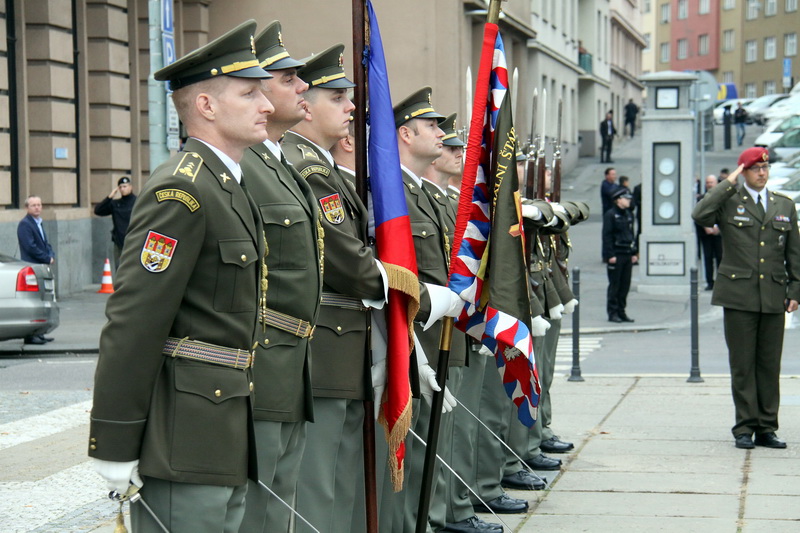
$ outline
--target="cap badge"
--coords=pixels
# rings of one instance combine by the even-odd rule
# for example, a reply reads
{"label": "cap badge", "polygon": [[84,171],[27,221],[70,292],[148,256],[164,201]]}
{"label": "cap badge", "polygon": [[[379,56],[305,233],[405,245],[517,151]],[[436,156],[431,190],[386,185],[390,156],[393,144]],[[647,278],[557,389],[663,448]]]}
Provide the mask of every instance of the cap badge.
{"label": "cap badge", "polygon": [[282,40],[282,36],[281,32],[278,32],[277,36],[279,45],[282,47],[284,47],[284,44]]}
{"label": "cap badge", "polygon": [[253,55],[256,55],[256,51],[254,38],[253,35],[250,35],[250,41],[251,51]]}
{"label": "cap badge", "polygon": [[427,100],[429,105],[432,106],[431,95],[430,91],[427,95]]}
{"label": "cap badge", "polygon": [[761,156],[762,161],[767,161],[768,159],[768,153],[766,152],[762,152],[762,158]]}
{"label": "cap badge", "polygon": [[339,55],[338,66],[341,68],[345,67],[344,66],[343,53],[340,53]]}

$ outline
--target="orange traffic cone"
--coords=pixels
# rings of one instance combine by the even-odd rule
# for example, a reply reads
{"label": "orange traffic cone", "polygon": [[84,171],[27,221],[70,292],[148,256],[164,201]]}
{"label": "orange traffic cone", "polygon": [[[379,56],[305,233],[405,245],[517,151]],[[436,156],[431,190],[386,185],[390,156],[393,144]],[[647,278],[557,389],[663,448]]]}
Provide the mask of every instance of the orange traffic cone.
{"label": "orange traffic cone", "polygon": [[100,290],[99,289],[98,293],[107,294],[113,293],[114,291],[111,273],[110,262],[108,258],[106,258],[103,270],[103,273]]}

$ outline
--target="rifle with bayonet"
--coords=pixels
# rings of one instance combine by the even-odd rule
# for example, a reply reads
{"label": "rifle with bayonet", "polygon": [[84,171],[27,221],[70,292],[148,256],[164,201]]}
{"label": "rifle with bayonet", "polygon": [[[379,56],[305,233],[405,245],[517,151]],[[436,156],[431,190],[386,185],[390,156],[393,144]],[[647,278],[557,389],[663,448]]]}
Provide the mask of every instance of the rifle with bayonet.
{"label": "rifle with bayonet", "polygon": [[539,139],[539,148],[536,157],[536,176],[537,180],[536,191],[536,198],[541,199],[545,199],[547,194],[546,179],[546,129],[545,131],[547,110],[546,106],[547,96],[546,89],[542,89],[542,126],[541,135]]}
{"label": "rifle with bayonet", "polygon": [[[525,198],[531,199],[535,198],[536,192],[536,151],[537,139],[535,136],[535,129],[537,116],[538,100],[538,89],[534,89],[532,104],[532,112],[531,127],[527,145],[523,150],[525,157]],[[531,254],[534,235],[533,228],[525,224],[526,228],[524,232],[525,242],[525,256],[529,262],[532,260]]]}
{"label": "rifle with bayonet", "polygon": [[559,99],[557,118],[557,135],[554,141],[554,155],[551,185],[551,200],[554,202],[560,202],[561,186],[561,138],[562,116],[562,111],[563,101]]}

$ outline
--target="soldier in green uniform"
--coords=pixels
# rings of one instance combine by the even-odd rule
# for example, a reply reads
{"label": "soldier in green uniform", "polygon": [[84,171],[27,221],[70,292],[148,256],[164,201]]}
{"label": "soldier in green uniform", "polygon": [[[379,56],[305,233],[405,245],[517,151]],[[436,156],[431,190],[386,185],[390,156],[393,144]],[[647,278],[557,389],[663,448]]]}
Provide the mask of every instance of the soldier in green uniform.
{"label": "soldier in green uniform", "polygon": [[[787,444],[776,436],[780,401],[779,382],[784,330],[785,312],[796,311],[800,297],[800,238],[794,201],[766,188],[769,172],[768,152],[764,148],[754,147],[743,151],[738,160],[739,167],[717,186],[711,189],[695,207],[691,216],[704,228],[718,224],[723,240],[723,254],[712,296],[712,304],[724,307],[725,338],[728,345],[732,392],[735,409],[735,423],[732,429],[736,448],[749,449],[755,445],[776,448],[785,448]],[[738,173],[744,174],[744,184],[736,185]]]}
{"label": "soldier in green uniform", "polygon": [[[160,521],[172,532],[236,532],[242,518],[247,479],[257,479],[251,412],[253,337],[263,293],[260,289],[264,241],[259,212],[240,183],[243,177],[238,162],[247,146],[263,141],[270,104],[261,91],[261,79],[270,76],[260,68],[252,47],[256,21],[249,21],[155,73],[155,79],[169,81],[177,111],[190,137],[183,150],[158,167],[143,188],[133,212],[116,280],[116,291],[109,299],[106,311],[109,320],[101,335],[89,439],[89,455],[110,489],[124,495],[132,481]],[[132,506],[133,531],[139,532],[163,531],[139,503]]]}
{"label": "soldier in green uniform", "polygon": [[[256,357],[260,364],[254,365],[255,401],[254,416],[260,480],[286,502],[294,503],[301,460],[306,440],[306,422],[313,421],[313,403],[310,368],[310,341],[318,313],[322,284],[322,233],[318,230],[320,214],[309,186],[286,160],[277,142],[287,130],[305,117],[304,94],[309,86],[296,75],[303,63],[292,58],[283,46],[280,23],[275,21],[259,34],[255,42],[259,65],[274,77],[263,82],[265,93],[275,108],[267,123],[268,138],[246,150],[242,162],[248,189],[260,211],[269,248],[266,258],[268,289],[267,310],[256,332]],[[291,511],[262,488],[251,482],[248,492],[245,514],[240,531],[248,533],[289,530]]]}
{"label": "soldier in green uniform", "polygon": [[[386,299],[387,286],[384,269],[367,244],[368,212],[354,189],[340,173],[329,151],[347,133],[353,106],[346,92],[355,85],[345,77],[343,62],[344,45],[338,44],[308,59],[298,74],[310,87],[306,97],[307,112],[304,119],[287,133],[282,144],[288,159],[308,182],[323,216],[322,223],[325,234],[325,252],[322,305],[312,345],[313,387],[315,410],[315,423],[309,426],[307,447],[301,464],[300,483],[298,489],[298,509],[319,531],[350,532],[357,484],[362,484],[364,400],[372,398],[368,344],[368,307],[382,307]],[[298,523],[298,531],[308,531],[307,526]]]}

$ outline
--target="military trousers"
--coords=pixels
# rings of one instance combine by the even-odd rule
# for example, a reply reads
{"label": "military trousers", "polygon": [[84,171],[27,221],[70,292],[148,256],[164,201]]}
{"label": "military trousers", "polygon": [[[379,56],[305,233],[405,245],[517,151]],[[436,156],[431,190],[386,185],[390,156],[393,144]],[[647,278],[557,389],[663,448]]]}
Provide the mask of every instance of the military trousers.
{"label": "military trousers", "polygon": [[[278,422],[255,420],[254,426],[257,450],[259,480],[263,483],[288,504],[296,508],[296,491],[299,472],[306,441],[306,422]],[[245,514],[239,533],[281,533],[293,530],[294,514],[265,489],[249,480]]]}
{"label": "military trousers", "polygon": [[[506,450],[500,442],[484,428],[480,428],[477,435],[475,451],[475,489],[482,500],[489,501],[502,495],[504,491],[500,484],[506,457]],[[509,404],[513,404],[507,395],[497,368],[496,362],[493,358],[486,363],[482,386],[480,404],[477,415],[482,422],[496,435],[502,439],[506,440],[509,427],[509,419],[508,414]],[[473,504],[477,502],[473,495]]]}
{"label": "military trousers", "polygon": [[625,310],[627,305],[627,296],[631,285],[632,267],[632,256],[627,254],[617,254],[615,264],[607,264],[608,289],[607,290],[607,313],[609,318],[615,315],[625,314]]}
{"label": "military trousers", "polygon": [[550,391],[554,377],[555,371],[556,355],[562,323],[562,319],[547,319],[551,325],[543,338],[541,349],[541,365],[537,362],[537,369],[540,381],[541,391],[538,414],[537,424],[541,425],[542,440],[546,440],[552,438],[556,434],[550,429],[552,418],[552,401]]}
{"label": "military trousers", "polygon": [[[245,511],[245,495],[248,489],[247,485],[233,487],[193,484],[173,482],[142,475],[144,485],[140,491],[142,498],[163,524],[172,533],[188,533],[209,532],[218,533],[237,533]],[[141,503],[131,503],[131,521],[133,533],[163,533],[163,530]]]}
{"label": "military trousers", "polygon": [[784,313],[765,313],[745,311],[724,308],[724,325],[726,342],[728,346],[732,393],[735,409],[735,424],[732,429],[733,436],[759,434],[778,430],[778,413],[780,402],[779,382],[785,319]]}

